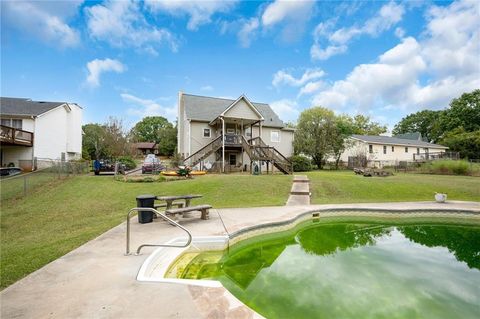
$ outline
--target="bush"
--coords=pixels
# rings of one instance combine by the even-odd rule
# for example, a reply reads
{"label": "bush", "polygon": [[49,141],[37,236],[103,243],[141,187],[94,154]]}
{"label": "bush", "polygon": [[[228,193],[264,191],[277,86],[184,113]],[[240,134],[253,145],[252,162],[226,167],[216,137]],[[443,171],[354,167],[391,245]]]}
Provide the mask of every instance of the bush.
{"label": "bush", "polygon": [[129,156],[124,156],[117,158],[117,161],[125,165],[126,169],[129,170],[134,169],[137,165],[133,158]]}
{"label": "bush", "polygon": [[312,164],[310,159],[304,156],[300,155],[295,155],[290,158],[290,160],[293,164],[293,168],[294,172],[312,171]]}
{"label": "bush", "polygon": [[468,162],[461,160],[456,161],[454,160],[438,160],[440,161],[435,161],[422,165],[421,170],[427,173],[433,174],[456,175],[470,175],[469,164]]}

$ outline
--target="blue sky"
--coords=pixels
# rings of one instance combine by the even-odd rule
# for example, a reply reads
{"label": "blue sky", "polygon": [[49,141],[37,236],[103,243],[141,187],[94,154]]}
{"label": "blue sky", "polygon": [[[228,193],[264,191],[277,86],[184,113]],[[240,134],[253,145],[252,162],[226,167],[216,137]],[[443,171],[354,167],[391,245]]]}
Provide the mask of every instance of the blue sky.
{"label": "blue sky", "polygon": [[235,98],[244,93],[253,101],[269,103],[283,120],[294,122],[302,110],[318,104],[339,113],[364,114],[392,128],[404,115],[423,109],[444,109],[453,97],[480,87],[480,1],[429,2],[425,1],[396,2],[392,1],[324,1],[320,2],[292,1],[257,2],[225,1],[99,1],[2,1],[1,38],[1,96],[28,97],[36,100],[76,102],[84,107],[84,123],[106,121],[109,116],[121,118],[129,127],[146,115],[161,115],[175,121],[178,90],[201,95]]}

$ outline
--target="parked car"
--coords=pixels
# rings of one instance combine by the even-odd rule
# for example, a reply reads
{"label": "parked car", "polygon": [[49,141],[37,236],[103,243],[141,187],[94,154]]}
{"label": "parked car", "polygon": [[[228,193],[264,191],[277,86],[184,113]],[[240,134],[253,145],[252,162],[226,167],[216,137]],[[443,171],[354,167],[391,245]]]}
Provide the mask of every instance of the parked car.
{"label": "parked car", "polygon": [[22,169],[17,167],[3,167],[1,168],[0,169],[0,176],[1,178],[8,177],[20,174],[22,173]]}
{"label": "parked car", "polygon": [[156,158],[154,154],[149,154],[145,159],[142,165],[142,174],[158,172],[165,169],[165,168],[162,164],[158,158]]}

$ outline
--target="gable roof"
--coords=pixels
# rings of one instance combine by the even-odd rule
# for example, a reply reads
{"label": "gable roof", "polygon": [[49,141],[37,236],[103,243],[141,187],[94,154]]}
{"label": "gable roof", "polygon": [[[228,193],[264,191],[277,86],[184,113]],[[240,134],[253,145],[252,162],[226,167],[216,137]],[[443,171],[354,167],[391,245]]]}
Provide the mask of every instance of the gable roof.
{"label": "gable roof", "polygon": [[424,147],[441,148],[448,149],[448,147],[442,145],[430,143],[422,141],[395,137],[383,136],[359,135],[354,135],[350,136],[355,139],[363,141],[369,143],[377,144],[400,145],[416,147]]}
{"label": "gable roof", "polygon": [[139,143],[135,143],[134,146],[137,149],[152,149],[156,148],[156,143],[154,142],[137,142]]}
{"label": "gable roof", "polygon": [[223,116],[236,105],[239,101],[244,100],[247,104],[260,118],[260,119],[264,120],[263,116],[262,115],[250,101],[246,96],[242,94],[242,95],[224,110],[221,114]]}
{"label": "gable roof", "polygon": [[66,102],[56,102],[34,101],[30,99],[26,98],[20,98],[0,97],[0,115],[21,116],[38,116],[59,106],[66,104]]}
{"label": "gable roof", "polygon": [[[211,122],[235,102],[235,100],[229,99],[210,97],[194,95],[182,93],[186,116],[188,119],[207,122]],[[263,126],[272,127],[277,127],[281,128],[285,126],[283,122],[271,108],[268,104],[262,103],[250,102],[264,118]]]}
{"label": "gable roof", "polygon": [[393,136],[393,137],[403,139],[416,140],[423,141],[427,142],[427,141],[422,135],[420,132],[409,132],[411,133],[398,134]]}

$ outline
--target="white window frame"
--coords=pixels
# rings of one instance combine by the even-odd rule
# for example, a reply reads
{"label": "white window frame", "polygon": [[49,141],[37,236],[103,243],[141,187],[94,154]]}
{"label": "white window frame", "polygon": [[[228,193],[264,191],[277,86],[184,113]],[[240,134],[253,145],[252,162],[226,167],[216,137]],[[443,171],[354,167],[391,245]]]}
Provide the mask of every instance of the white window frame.
{"label": "white window frame", "polygon": [[225,134],[235,134],[235,129],[233,128],[227,128],[226,132],[228,132]]}
{"label": "white window frame", "polygon": [[[211,128],[204,128],[203,131],[203,138],[211,138],[211,133],[212,135]],[[207,129],[209,133],[208,132],[208,136],[205,136],[205,133]]]}
{"label": "white window frame", "polygon": [[[281,141],[281,132],[278,130],[272,130],[270,133],[270,141],[276,143],[280,143]],[[277,133],[278,135],[278,140],[274,140],[273,135],[273,133]]]}

